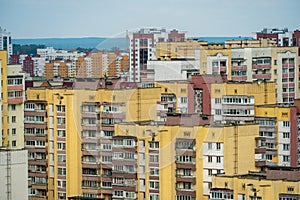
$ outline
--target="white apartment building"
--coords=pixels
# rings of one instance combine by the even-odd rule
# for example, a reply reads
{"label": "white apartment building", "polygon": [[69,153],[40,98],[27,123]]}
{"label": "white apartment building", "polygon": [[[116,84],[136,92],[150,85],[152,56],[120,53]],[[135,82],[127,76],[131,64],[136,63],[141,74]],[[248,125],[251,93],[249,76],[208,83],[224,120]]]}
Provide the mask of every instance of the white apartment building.
{"label": "white apartment building", "polygon": [[45,58],[46,61],[49,61],[57,59],[66,60],[73,60],[81,56],[85,56],[86,54],[83,52],[72,51],[62,50],[57,50],[52,47],[47,47],[43,49],[37,49],[37,55],[38,55],[43,58]]}
{"label": "white apartment building", "polygon": [[13,48],[11,40],[11,34],[9,31],[8,33],[6,29],[2,29],[0,26],[0,50],[6,50],[7,52],[8,58],[10,58],[10,57],[13,53]]}
{"label": "white apartment building", "polygon": [[[147,70],[147,61],[152,60],[156,60],[156,43],[159,42],[165,42],[169,40],[171,36],[170,35],[171,32],[169,32],[165,29],[149,28],[143,28],[136,32],[132,32],[127,35],[129,42],[129,47],[128,47],[130,51],[129,54],[130,59],[129,80],[131,82],[140,82],[141,80],[141,71]],[[175,35],[178,32],[176,31]]]}
{"label": "white apartment building", "polygon": [[42,77],[46,74],[44,72],[45,68],[45,64],[46,62],[45,58],[41,57],[32,57],[32,59],[34,63],[34,75],[37,76]]}

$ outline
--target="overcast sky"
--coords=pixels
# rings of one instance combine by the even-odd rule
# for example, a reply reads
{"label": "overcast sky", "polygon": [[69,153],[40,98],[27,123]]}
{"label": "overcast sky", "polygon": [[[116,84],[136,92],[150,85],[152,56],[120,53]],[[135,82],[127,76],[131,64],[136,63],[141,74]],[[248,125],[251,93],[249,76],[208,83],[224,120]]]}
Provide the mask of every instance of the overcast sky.
{"label": "overcast sky", "polygon": [[143,27],[163,27],[169,29],[175,28],[187,32],[188,36],[252,36],[252,33],[260,30],[265,27],[271,28],[276,27],[286,27],[291,30],[300,29],[300,0],[80,0],[0,0],[0,26],[11,32],[14,38],[35,38],[58,37],[112,37],[119,36],[127,30],[132,30]]}

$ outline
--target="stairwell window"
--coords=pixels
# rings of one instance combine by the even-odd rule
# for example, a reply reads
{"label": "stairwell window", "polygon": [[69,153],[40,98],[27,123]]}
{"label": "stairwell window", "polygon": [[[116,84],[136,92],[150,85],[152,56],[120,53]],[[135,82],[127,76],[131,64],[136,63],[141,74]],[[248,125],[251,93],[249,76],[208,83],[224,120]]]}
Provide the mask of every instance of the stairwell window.
{"label": "stairwell window", "polygon": [[283,127],[290,127],[290,122],[288,121],[283,121]]}

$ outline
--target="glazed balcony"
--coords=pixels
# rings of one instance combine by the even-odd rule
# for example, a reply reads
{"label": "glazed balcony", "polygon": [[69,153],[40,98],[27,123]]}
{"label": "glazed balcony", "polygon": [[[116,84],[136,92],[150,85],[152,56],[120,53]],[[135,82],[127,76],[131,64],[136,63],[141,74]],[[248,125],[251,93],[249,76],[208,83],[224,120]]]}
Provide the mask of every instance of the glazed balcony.
{"label": "glazed balcony", "polygon": [[282,67],[285,68],[295,68],[295,64],[282,64]]}
{"label": "glazed balcony", "polygon": [[295,77],[295,73],[283,73],[282,76],[282,78],[294,78]]}
{"label": "glazed balcony", "polygon": [[231,77],[232,81],[246,81],[247,80],[247,76],[233,76]]}
{"label": "glazed balcony", "polygon": [[283,82],[282,87],[286,88],[289,87],[294,88],[295,87],[295,83],[284,83]]}
{"label": "glazed balcony", "polygon": [[271,74],[253,74],[253,79],[271,79]]}
{"label": "glazed balcony", "polygon": [[252,69],[271,69],[271,64],[264,64],[260,65],[254,64],[252,65]]}
{"label": "glazed balcony", "polygon": [[232,71],[246,71],[247,70],[247,66],[245,65],[241,65],[239,66],[232,66]]}

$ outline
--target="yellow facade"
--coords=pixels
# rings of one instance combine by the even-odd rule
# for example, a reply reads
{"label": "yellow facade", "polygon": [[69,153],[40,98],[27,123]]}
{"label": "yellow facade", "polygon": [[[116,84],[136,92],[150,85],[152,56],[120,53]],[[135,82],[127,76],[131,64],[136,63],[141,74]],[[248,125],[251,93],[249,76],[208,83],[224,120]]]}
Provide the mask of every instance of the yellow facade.
{"label": "yellow facade", "polygon": [[8,147],[9,143],[8,124],[8,103],[7,80],[7,52],[5,51],[0,51],[1,73],[2,71],[1,75],[2,91],[1,90],[2,106],[2,143],[1,145],[5,147]]}
{"label": "yellow facade", "polygon": [[276,84],[273,82],[265,82],[261,83],[255,82],[253,83],[232,83],[216,84],[212,84],[211,87],[211,98],[222,98],[222,96],[227,95],[239,95],[254,96],[254,104],[257,105],[272,104],[276,104],[276,95],[275,90]]}
{"label": "yellow facade", "polygon": [[[238,195],[244,195],[245,199],[250,199],[250,197],[260,197],[260,199],[279,199],[278,197],[281,195],[294,195],[299,196],[300,192],[300,181],[288,181],[283,179],[281,180],[268,180],[261,177],[249,174],[244,176],[230,176],[224,175],[218,176],[213,176],[213,188],[219,188],[233,190],[234,199],[238,199]],[[256,191],[256,193],[253,192]]]}
{"label": "yellow facade", "polygon": [[[56,111],[56,105],[65,105],[66,113],[66,145],[67,153],[66,151],[67,159],[66,168],[67,174],[66,178],[67,197],[74,196],[82,196],[81,181],[82,181],[81,154],[81,106],[83,102],[97,102],[101,103],[114,102],[125,103],[125,108],[121,111],[126,113],[126,121],[142,121],[154,119],[156,118],[156,104],[160,99],[160,88],[151,88],[127,90],[109,90],[101,89],[96,91],[61,89],[29,88],[27,92],[27,100],[32,101],[36,100],[40,101],[42,100],[47,101],[48,106],[47,107],[48,112],[53,114],[53,122],[52,122],[48,116],[47,121],[49,125],[47,132],[50,132],[51,123],[54,124],[53,131],[55,133],[58,131],[55,125],[58,122],[56,120],[58,115]],[[56,185],[58,178],[57,173],[55,173],[54,179],[48,178],[48,196],[51,200],[51,190],[54,190],[54,199],[58,199],[58,189]],[[54,134],[54,167],[56,170],[58,166],[57,159],[56,147],[57,139],[56,134]],[[48,146],[48,152],[52,151],[49,143]],[[53,106],[53,110],[52,112],[49,105]],[[50,134],[48,134],[48,139],[50,142]]]}
{"label": "yellow facade", "polygon": [[[204,143],[209,143],[216,142],[224,144],[224,173],[229,174],[247,173],[248,170],[255,171],[259,171],[255,166],[254,148],[255,148],[255,138],[258,134],[259,125],[227,126],[214,127],[200,126],[189,127],[179,126],[156,126],[146,125],[140,126],[136,124],[117,124],[115,127],[115,135],[120,136],[136,136],[138,141],[144,140],[146,145],[145,148],[145,152],[149,152],[149,142],[152,141],[151,133],[156,133],[155,141],[159,141],[159,155],[160,159],[159,168],[160,199],[176,199],[176,165],[176,155],[178,155],[175,148],[176,139],[196,139],[195,151],[195,163],[196,169],[194,175],[196,181],[194,186],[196,195],[196,199],[208,199],[208,195],[204,195],[203,182],[204,176],[203,163],[206,162],[203,153]],[[150,187],[149,184],[149,174],[146,173],[145,180],[146,178],[146,200],[149,196]],[[145,171],[149,172],[149,166],[146,161]],[[143,193],[139,193],[139,199],[143,199]],[[138,177],[139,181],[142,177]]]}
{"label": "yellow facade", "polygon": [[190,57],[192,58],[196,56],[195,54],[195,50],[199,50],[206,49],[208,44],[207,42],[201,42],[194,40],[186,40],[188,41],[180,42],[158,42],[156,45],[156,56],[158,60],[168,60],[178,58],[186,57]]}

